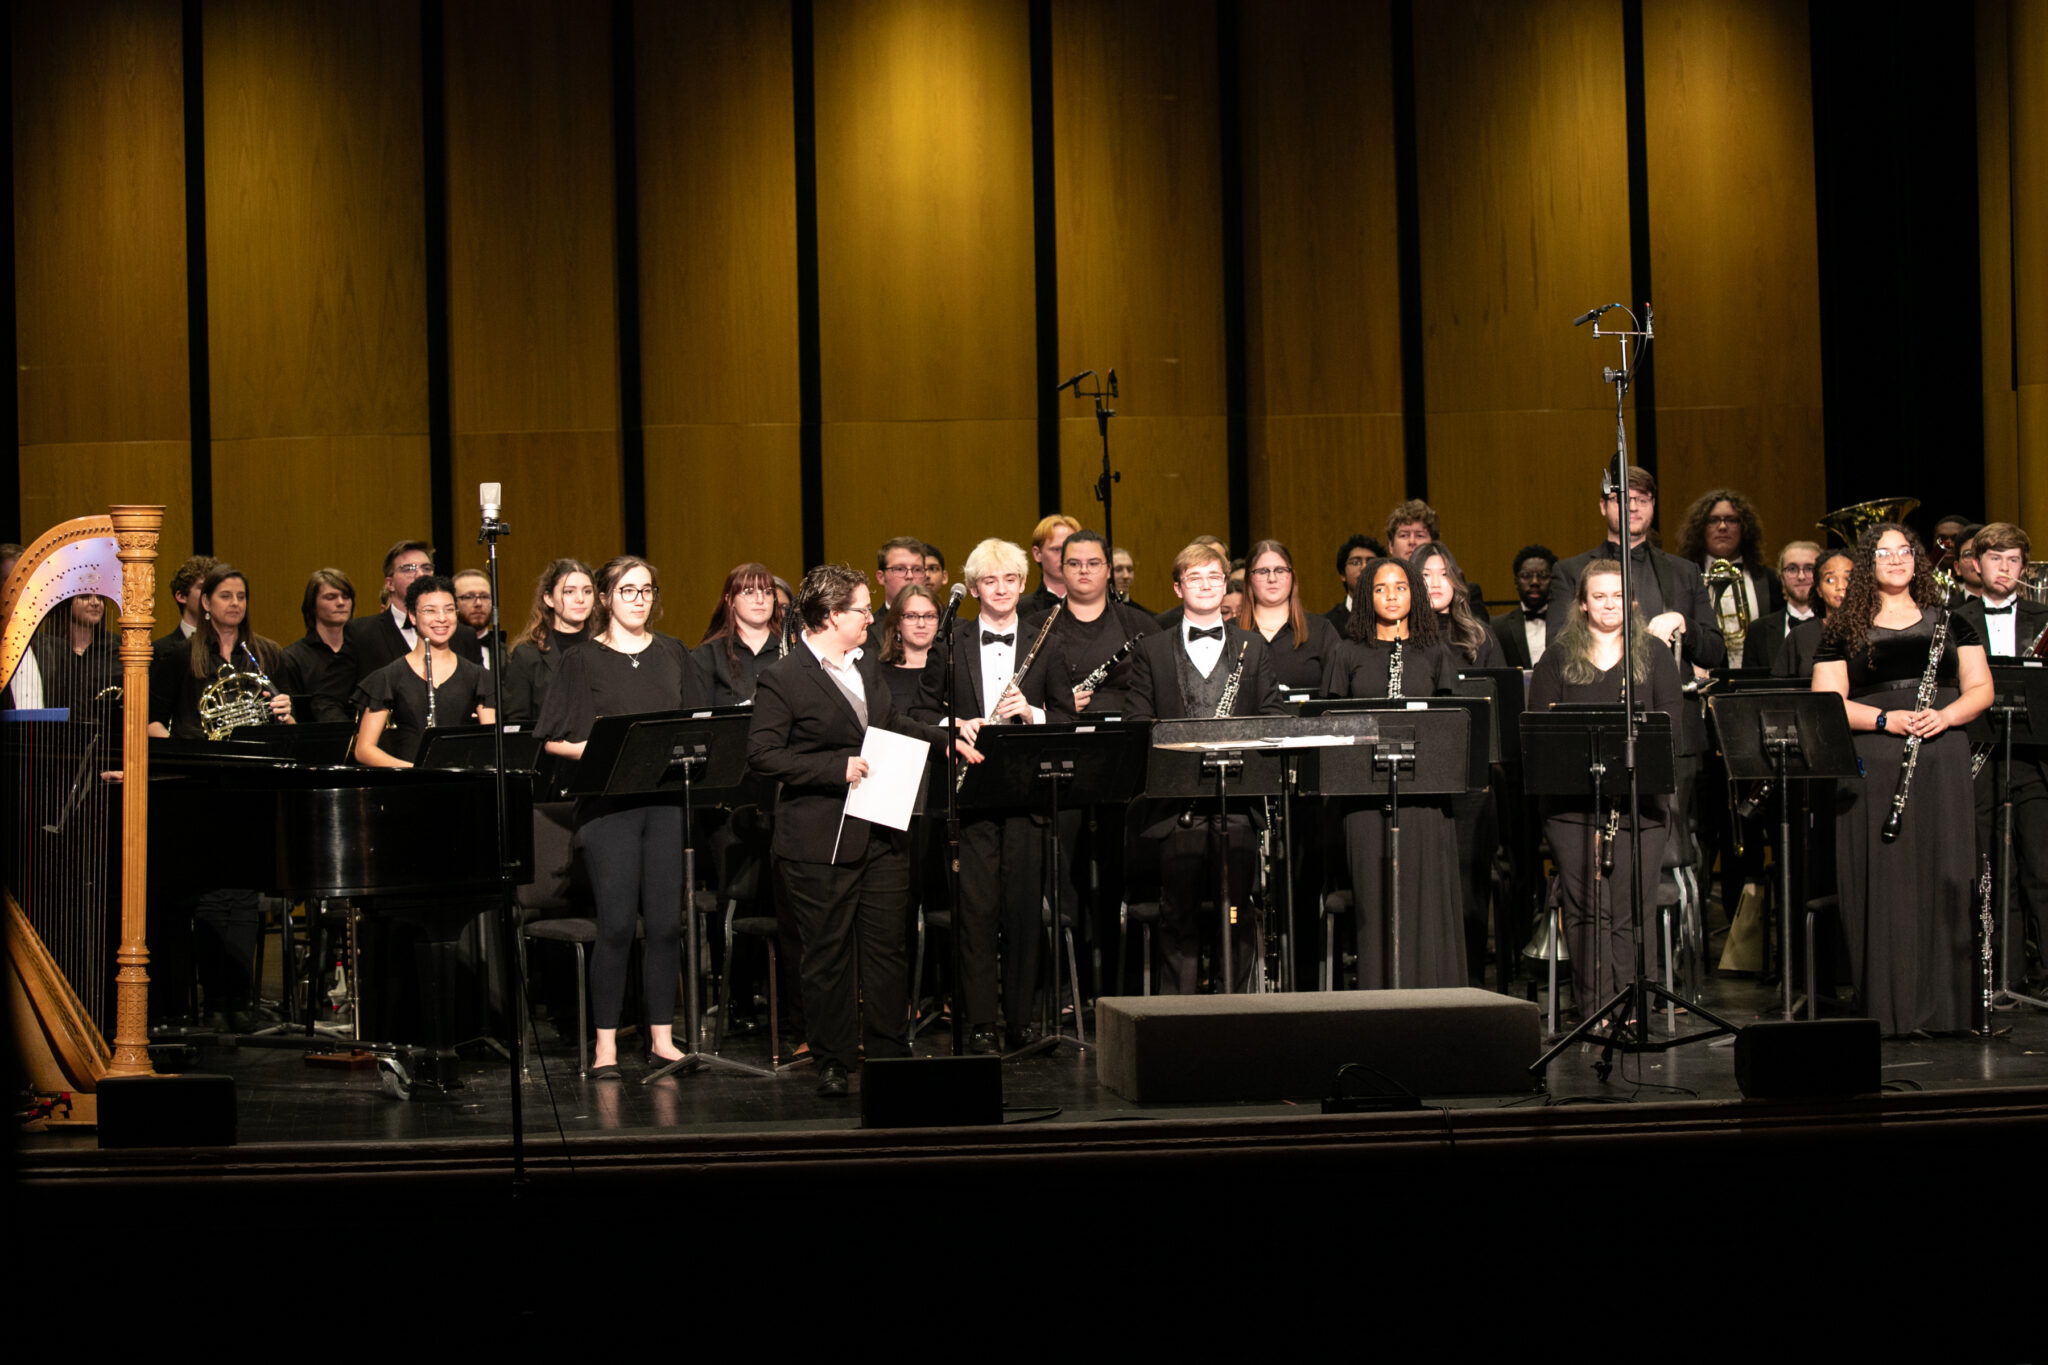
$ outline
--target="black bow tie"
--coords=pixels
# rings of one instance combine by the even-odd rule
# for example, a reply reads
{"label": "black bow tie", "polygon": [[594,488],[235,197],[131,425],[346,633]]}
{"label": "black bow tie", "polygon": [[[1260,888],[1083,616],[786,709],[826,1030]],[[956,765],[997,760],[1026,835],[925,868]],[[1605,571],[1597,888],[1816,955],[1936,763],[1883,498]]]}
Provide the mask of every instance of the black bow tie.
{"label": "black bow tie", "polygon": [[2009,603],[2005,606],[1999,607],[1984,606],[1984,612],[1986,616],[1999,615],[2013,615],[2016,611],[2016,603]]}
{"label": "black bow tie", "polygon": [[1208,629],[1188,627],[1188,638],[1189,642],[1205,638],[1213,639],[1221,643],[1224,638],[1224,628],[1222,624]]}
{"label": "black bow tie", "polygon": [[1014,632],[1006,634],[996,634],[992,632],[984,631],[981,635],[981,642],[983,646],[996,643],[1013,646],[1015,641],[1015,636]]}
{"label": "black bow tie", "polygon": [[1547,620],[1547,609],[1534,609],[1522,608],[1522,615],[1524,620],[1530,622]]}

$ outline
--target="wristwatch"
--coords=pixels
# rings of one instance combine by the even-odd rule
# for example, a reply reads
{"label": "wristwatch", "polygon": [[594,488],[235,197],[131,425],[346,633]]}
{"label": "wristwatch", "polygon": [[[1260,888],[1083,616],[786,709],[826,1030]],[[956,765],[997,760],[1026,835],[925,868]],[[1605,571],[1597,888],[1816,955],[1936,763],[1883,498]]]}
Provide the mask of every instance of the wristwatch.
{"label": "wristwatch", "polygon": [[1875,725],[1875,730],[1879,732],[1887,732],[1887,712],[1880,710],[1876,718]]}

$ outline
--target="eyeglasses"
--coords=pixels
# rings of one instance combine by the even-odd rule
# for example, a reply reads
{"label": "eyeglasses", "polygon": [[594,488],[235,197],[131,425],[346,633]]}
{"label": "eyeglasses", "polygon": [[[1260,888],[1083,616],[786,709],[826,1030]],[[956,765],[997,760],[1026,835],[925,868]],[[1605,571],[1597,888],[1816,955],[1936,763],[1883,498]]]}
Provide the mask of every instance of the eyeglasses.
{"label": "eyeglasses", "polygon": [[1799,578],[1812,577],[1815,572],[1815,566],[1810,564],[1788,564],[1781,567],[1781,575],[1788,578]]}
{"label": "eyeglasses", "polygon": [[773,598],[777,595],[772,588],[754,587],[740,588],[733,594],[734,598],[756,601],[765,601]]}
{"label": "eyeglasses", "polygon": [[1705,524],[1720,527],[1738,527],[1742,524],[1740,516],[1730,515],[1712,515],[1707,518]]}
{"label": "eyeglasses", "polygon": [[1100,571],[1107,567],[1107,562],[1099,558],[1093,558],[1084,560],[1075,559],[1066,561],[1067,569],[1087,572],[1095,572]]}
{"label": "eyeglasses", "polygon": [[1182,580],[1183,586],[1224,586],[1227,581],[1224,576],[1216,574],[1203,574],[1191,573],[1183,576]]}
{"label": "eyeglasses", "polygon": [[471,592],[457,595],[457,601],[461,603],[488,603],[491,599],[490,592]]}
{"label": "eyeglasses", "polygon": [[404,577],[408,578],[430,573],[432,569],[431,562],[425,563],[402,563],[394,566],[390,575],[395,578]]}
{"label": "eyeglasses", "polygon": [[867,619],[872,619],[876,613],[869,607],[854,607],[843,608],[843,614],[858,614]]}
{"label": "eyeglasses", "polygon": [[920,612],[918,613],[905,613],[899,619],[902,624],[926,624],[935,623],[939,618],[936,612]]}
{"label": "eyeglasses", "polygon": [[1293,572],[1291,568],[1284,566],[1269,566],[1254,569],[1250,571],[1252,577],[1273,580],[1291,576]]}
{"label": "eyeglasses", "polygon": [[456,615],[456,609],[451,606],[417,607],[413,613],[416,618],[424,620],[433,620],[449,618]]}
{"label": "eyeglasses", "polygon": [[651,602],[658,596],[659,588],[653,585],[628,585],[615,588],[611,594],[619,600],[632,603]]}
{"label": "eyeglasses", "polygon": [[1873,559],[1879,563],[1887,562],[1897,559],[1914,559],[1915,551],[1910,547],[1893,548],[1885,547],[1873,549]]}

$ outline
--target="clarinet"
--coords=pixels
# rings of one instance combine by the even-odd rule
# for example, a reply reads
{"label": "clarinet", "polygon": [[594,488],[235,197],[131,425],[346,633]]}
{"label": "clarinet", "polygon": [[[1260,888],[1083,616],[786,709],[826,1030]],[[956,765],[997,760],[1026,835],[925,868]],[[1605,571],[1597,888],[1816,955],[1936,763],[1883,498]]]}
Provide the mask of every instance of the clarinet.
{"label": "clarinet", "polygon": [[[1222,718],[1230,715],[1240,685],[1249,643],[1248,637],[1241,646],[1239,655],[1232,671],[1227,680],[1211,719]],[[1197,801],[1189,800],[1176,822],[1181,829],[1193,828]]]}
{"label": "clarinet", "polygon": [[[1922,740],[1919,735],[1908,735],[1905,740],[1898,785],[1893,797],[1890,812],[1881,831],[1882,842],[1891,843],[1898,839]],[[1929,650],[1928,660],[1916,694],[1915,710],[1924,711],[1932,704],[1936,689],[1936,675],[1945,646],[1950,614],[1944,611],[1938,622]]]}
{"label": "clarinet", "polygon": [[1144,635],[1145,631],[1140,631],[1121,645],[1107,660],[1074,685],[1073,691],[1092,693],[1100,687],[1114,668],[1128,658]]}
{"label": "clarinet", "polygon": [[1387,695],[1389,699],[1401,698],[1404,667],[1404,650],[1401,640],[1392,641],[1391,657],[1389,666]]}

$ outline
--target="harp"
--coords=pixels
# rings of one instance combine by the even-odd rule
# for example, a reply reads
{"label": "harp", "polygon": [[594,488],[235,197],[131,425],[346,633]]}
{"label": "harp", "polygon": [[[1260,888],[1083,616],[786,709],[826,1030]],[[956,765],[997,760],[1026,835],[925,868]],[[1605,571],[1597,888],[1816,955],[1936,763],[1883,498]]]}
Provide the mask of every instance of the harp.
{"label": "harp", "polygon": [[[148,1075],[146,904],[148,692],[156,549],[164,508],[126,505],[55,527],[26,547],[4,585],[4,617],[0,617],[0,687],[10,692],[0,743],[13,808],[0,841],[0,871],[5,874],[9,1005],[22,1076],[34,1091],[72,1094],[70,1122],[91,1122],[97,1113],[92,1097],[103,1076]],[[103,599],[98,626],[73,634],[73,601],[90,595]],[[111,638],[118,608],[118,646]],[[73,642],[90,633],[82,651]]]}

